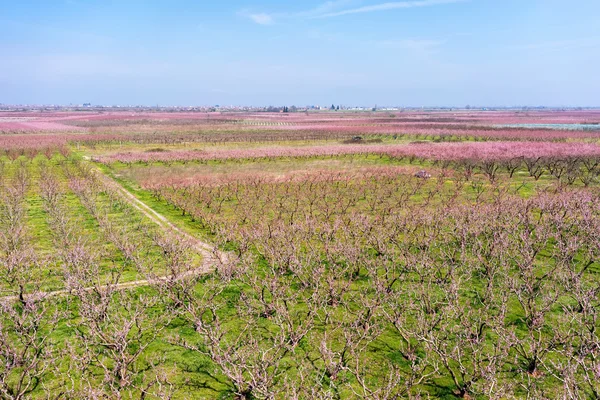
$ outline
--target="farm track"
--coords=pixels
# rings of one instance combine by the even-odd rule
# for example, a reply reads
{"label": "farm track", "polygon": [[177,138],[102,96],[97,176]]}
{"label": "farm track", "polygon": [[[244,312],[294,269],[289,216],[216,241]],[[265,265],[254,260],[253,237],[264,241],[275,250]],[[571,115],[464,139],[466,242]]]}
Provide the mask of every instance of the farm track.
{"label": "farm track", "polygon": [[206,268],[205,272],[208,272],[212,263],[226,261],[227,256],[225,253],[218,251],[210,244],[202,241],[172,224],[167,218],[157,212],[140,200],[118,183],[96,168],[95,170],[98,178],[107,186],[116,190],[128,203],[166,231],[178,236],[192,243],[194,248],[203,258],[202,266]]}
{"label": "farm track", "polygon": [[[178,279],[184,279],[209,273],[217,263],[227,262],[229,255],[217,249],[209,243],[202,241],[179,228],[173,224],[165,217],[154,210],[136,197],[117,182],[105,174],[97,168],[94,168],[96,175],[106,186],[115,190],[133,207],[139,211],[165,231],[166,234],[174,235],[192,244],[193,249],[202,256],[202,264],[196,269],[189,271]],[[151,279],[144,279],[114,284],[109,286],[114,290],[123,290],[155,284],[168,281],[171,277],[169,276],[161,276]],[[73,293],[68,288],[59,290],[39,293],[37,296],[43,298],[48,298],[66,296]],[[2,296],[0,300],[9,301],[19,300],[19,296]],[[93,291],[97,287],[91,287],[83,289],[87,291]]]}

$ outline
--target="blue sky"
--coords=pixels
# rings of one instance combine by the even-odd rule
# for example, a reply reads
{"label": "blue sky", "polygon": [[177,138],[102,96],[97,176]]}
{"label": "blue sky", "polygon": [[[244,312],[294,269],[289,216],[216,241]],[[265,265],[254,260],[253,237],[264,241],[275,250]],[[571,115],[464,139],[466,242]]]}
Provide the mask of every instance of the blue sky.
{"label": "blue sky", "polygon": [[192,105],[301,105],[314,104],[430,106],[498,105],[600,106],[600,0],[416,0],[412,1],[348,0],[287,2],[267,0],[205,1],[193,0],[0,0],[0,103],[76,104],[86,102],[97,104]]}

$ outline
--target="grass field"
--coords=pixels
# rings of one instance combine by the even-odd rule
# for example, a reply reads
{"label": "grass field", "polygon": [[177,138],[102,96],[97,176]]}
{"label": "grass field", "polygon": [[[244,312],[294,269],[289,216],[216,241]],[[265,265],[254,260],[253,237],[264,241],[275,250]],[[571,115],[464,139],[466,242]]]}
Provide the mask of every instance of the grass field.
{"label": "grass field", "polygon": [[[192,399],[354,399],[438,398],[507,399],[599,398],[600,394],[600,185],[600,146],[594,132],[534,131],[492,128],[495,124],[557,123],[591,121],[599,116],[590,112],[547,115],[478,115],[474,112],[464,116],[417,115],[400,116],[336,114],[285,117],[271,114],[221,116],[217,123],[191,115],[130,117],[48,115],[47,121],[96,131],[75,133],[86,140],[46,138],[74,133],[47,133],[35,148],[35,133],[11,134],[0,160],[0,398],[13,399]],[[412,134],[433,123],[443,124],[449,135]],[[460,141],[445,142],[454,132],[453,124],[460,124]],[[224,134],[220,143],[205,138]],[[19,135],[28,137],[19,148]]]}

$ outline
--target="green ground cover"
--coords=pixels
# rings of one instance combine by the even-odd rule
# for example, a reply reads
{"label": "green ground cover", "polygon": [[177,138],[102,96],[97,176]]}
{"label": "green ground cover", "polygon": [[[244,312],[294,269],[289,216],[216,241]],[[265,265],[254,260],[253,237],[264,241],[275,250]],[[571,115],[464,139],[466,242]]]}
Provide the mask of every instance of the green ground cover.
{"label": "green ground cover", "polygon": [[[37,258],[44,259],[24,293],[62,289],[69,278],[73,293],[27,304],[17,298],[5,299],[0,346],[21,350],[25,360],[40,359],[40,365],[26,373],[25,364],[0,368],[3,387],[14,388],[22,375],[32,376],[32,387],[23,398],[175,398],[447,398],[556,398],[571,393],[591,399],[599,386],[591,373],[598,365],[594,345],[599,343],[596,294],[600,283],[597,236],[600,224],[598,187],[562,186],[547,173],[536,181],[522,168],[511,178],[502,170],[493,183],[479,170],[467,181],[461,172],[429,162],[412,162],[373,155],[316,158],[136,164],[96,164],[85,158],[116,150],[98,145],[92,150],[82,148],[71,158],[3,160],[3,190],[13,185],[20,167],[27,171],[29,184],[24,200],[26,230]],[[191,273],[202,260],[177,244],[152,239],[162,231],[92,178],[94,171],[104,173],[162,216],[195,237],[209,239],[218,247],[231,250],[231,257],[204,276]],[[43,199],[41,170],[45,164],[60,184],[61,205],[66,208],[75,238],[84,238],[81,257],[65,262]],[[148,270],[158,276],[174,270],[172,277],[124,290],[106,282],[125,283],[141,279]],[[214,178],[214,186],[169,186],[169,178]],[[2,273],[7,274],[10,255],[18,250],[2,247]],[[34,321],[38,315],[43,320],[40,328],[27,331],[33,322],[17,327],[16,320]],[[157,145],[124,145],[118,149],[146,150]],[[422,168],[434,176],[425,180],[412,176]],[[20,340],[26,330],[36,345]],[[127,255],[126,243],[132,243],[135,257]],[[234,184],[226,181],[237,174],[243,178]],[[243,180],[254,175],[267,179],[260,181]],[[80,179],[83,191],[73,190]]]}

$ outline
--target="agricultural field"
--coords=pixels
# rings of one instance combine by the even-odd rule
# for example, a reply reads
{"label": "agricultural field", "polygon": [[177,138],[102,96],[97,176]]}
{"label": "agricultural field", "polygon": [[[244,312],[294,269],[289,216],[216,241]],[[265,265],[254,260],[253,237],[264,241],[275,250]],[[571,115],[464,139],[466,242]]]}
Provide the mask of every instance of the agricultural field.
{"label": "agricultural field", "polygon": [[600,399],[600,111],[470,111],[437,112],[185,113],[148,112],[0,112],[0,399]]}

